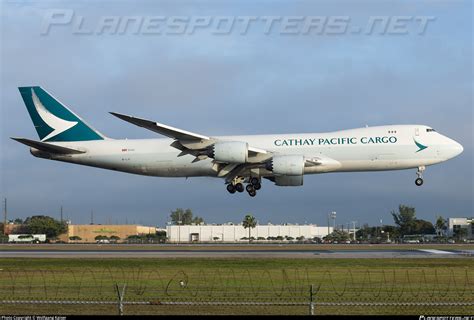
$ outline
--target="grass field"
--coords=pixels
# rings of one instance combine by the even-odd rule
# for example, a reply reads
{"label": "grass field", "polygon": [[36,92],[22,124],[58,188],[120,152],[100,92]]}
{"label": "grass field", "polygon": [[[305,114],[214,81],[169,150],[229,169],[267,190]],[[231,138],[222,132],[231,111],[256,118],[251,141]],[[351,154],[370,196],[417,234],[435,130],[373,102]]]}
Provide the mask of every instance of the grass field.
{"label": "grass field", "polygon": [[[124,301],[151,301],[155,305],[139,306],[125,305],[125,314],[308,314],[309,306],[168,306],[159,303],[178,301],[209,302],[309,302],[310,284],[314,285],[317,314],[474,314],[474,258],[459,259],[250,259],[184,259],[0,259],[0,300],[47,300],[116,301],[115,284],[127,284]],[[117,314],[117,306],[113,305],[62,305],[0,304],[0,314],[52,314]],[[424,302],[435,303],[468,302],[470,306],[331,306],[326,304],[339,302],[374,303],[403,303]]]}

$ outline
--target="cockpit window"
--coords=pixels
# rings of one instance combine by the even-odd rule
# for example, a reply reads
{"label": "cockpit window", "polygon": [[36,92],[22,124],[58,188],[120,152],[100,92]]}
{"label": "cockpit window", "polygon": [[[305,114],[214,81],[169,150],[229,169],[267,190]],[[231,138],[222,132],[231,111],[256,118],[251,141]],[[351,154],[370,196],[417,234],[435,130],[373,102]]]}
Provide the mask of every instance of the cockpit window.
{"label": "cockpit window", "polygon": [[436,132],[436,130],[431,128],[427,128],[426,131],[427,132]]}

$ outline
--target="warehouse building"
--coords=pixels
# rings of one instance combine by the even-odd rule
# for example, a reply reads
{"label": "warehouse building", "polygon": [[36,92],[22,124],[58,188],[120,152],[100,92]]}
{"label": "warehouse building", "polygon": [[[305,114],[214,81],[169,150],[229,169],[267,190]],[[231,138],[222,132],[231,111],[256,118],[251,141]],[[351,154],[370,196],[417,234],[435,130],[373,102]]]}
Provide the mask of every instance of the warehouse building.
{"label": "warehouse building", "polygon": [[[224,224],[220,225],[170,225],[166,227],[168,241],[174,243],[199,242],[234,242],[245,241],[249,236],[249,229],[245,229],[241,224]],[[285,239],[297,239],[302,237],[305,239],[322,238],[333,231],[333,227],[320,227],[316,225],[290,225],[292,224],[276,225],[269,224],[267,225],[258,225],[250,230],[250,236],[257,240],[266,240],[279,237]]]}
{"label": "warehouse building", "polygon": [[458,229],[466,229],[466,236],[469,240],[474,238],[474,218],[470,217],[472,218],[449,218],[448,221],[448,236],[454,237]]}
{"label": "warehouse building", "polygon": [[[96,236],[106,236],[109,238],[112,236],[118,237],[120,241],[127,239],[128,236],[137,235],[156,234],[157,229],[154,227],[135,225],[97,225],[93,224],[87,225],[76,225],[70,224],[68,227],[68,233],[60,236],[59,239],[66,242],[83,243],[89,243],[96,242]],[[77,237],[81,240],[70,240],[72,237]]]}

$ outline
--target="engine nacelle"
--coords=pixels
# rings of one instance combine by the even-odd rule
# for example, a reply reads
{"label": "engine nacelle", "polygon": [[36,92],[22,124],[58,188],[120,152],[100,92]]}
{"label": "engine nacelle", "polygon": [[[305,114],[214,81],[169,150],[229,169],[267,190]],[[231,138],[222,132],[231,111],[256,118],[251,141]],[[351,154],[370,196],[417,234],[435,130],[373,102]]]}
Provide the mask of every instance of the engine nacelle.
{"label": "engine nacelle", "polygon": [[221,162],[232,163],[246,163],[248,159],[248,145],[246,142],[232,141],[224,141],[222,142],[218,142],[213,145],[210,149],[209,156],[214,159]]}
{"label": "engine nacelle", "polygon": [[304,173],[305,161],[304,156],[300,155],[275,155],[266,166],[267,170],[271,171],[277,176],[302,176]]}
{"label": "engine nacelle", "polygon": [[303,184],[303,175],[299,175],[301,176],[275,176],[275,185],[280,186],[302,186]]}

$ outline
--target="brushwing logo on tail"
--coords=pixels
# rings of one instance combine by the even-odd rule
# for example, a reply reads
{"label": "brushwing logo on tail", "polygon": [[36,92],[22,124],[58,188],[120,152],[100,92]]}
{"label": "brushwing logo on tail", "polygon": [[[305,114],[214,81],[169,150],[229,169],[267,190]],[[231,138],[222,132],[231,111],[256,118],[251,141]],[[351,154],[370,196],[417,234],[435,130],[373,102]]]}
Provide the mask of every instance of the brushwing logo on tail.
{"label": "brushwing logo on tail", "polygon": [[73,127],[78,124],[78,122],[65,120],[58,117],[53,114],[46,109],[34,91],[34,89],[31,89],[32,95],[32,99],[37,112],[44,122],[50,127],[54,130],[42,139],[41,141],[45,141]]}

